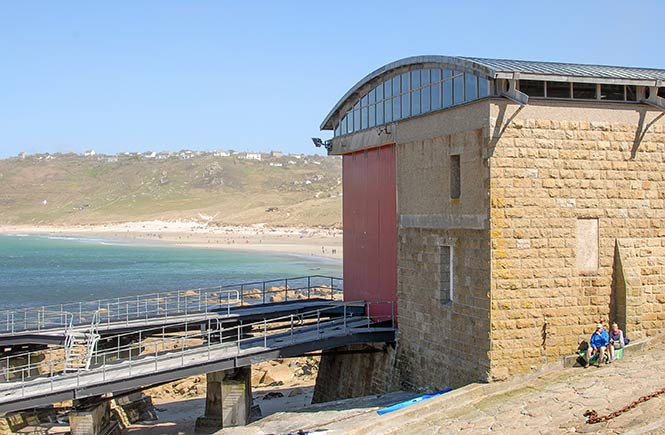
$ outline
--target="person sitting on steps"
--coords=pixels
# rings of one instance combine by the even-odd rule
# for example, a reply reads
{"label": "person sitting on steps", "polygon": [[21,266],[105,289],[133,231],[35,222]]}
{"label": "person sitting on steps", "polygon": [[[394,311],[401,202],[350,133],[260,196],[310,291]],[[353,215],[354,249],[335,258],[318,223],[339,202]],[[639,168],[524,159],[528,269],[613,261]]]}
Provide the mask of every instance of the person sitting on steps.
{"label": "person sitting on steps", "polygon": [[589,367],[592,356],[595,353],[599,353],[599,356],[597,360],[597,366],[600,366],[601,362],[605,360],[605,354],[609,341],[609,336],[607,332],[603,327],[602,323],[598,323],[594,332],[591,337],[589,341],[589,346],[587,350],[587,359],[585,367]]}
{"label": "person sitting on steps", "polygon": [[609,360],[610,364],[615,359],[616,351],[623,348],[625,345],[625,340],[624,335],[622,330],[620,330],[617,323],[613,323],[611,331],[609,333],[609,345],[608,349],[610,358]]}

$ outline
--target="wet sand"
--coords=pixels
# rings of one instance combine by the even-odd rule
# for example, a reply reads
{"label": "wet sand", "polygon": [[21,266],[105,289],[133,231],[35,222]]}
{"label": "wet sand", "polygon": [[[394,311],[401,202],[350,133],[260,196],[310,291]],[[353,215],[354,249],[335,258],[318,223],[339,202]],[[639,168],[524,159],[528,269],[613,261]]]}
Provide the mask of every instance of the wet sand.
{"label": "wet sand", "polygon": [[0,234],[37,234],[78,236],[166,244],[173,246],[233,250],[271,252],[330,258],[342,260],[342,231],[338,229],[283,227],[270,227],[260,224],[249,226],[221,226],[193,221],[162,221],[156,220],[113,224],[54,226],[12,225],[0,225]]}

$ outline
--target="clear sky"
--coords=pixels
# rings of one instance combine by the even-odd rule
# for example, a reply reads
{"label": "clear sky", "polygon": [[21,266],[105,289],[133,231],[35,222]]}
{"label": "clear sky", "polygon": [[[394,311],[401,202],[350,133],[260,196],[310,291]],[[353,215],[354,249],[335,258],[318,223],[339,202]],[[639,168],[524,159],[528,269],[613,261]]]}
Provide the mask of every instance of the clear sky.
{"label": "clear sky", "polygon": [[664,1],[487,1],[315,1],[131,0],[95,1],[0,1],[0,158],[27,152],[80,152],[86,148],[102,152],[193,149],[278,150],[313,153],[310,136],[330,137],[329,132],[319,132],[318,126],[333,105],[360,78],[384,64],[407,56],[433,54],[557,61],[665,68],[661,19],[665,10]]}

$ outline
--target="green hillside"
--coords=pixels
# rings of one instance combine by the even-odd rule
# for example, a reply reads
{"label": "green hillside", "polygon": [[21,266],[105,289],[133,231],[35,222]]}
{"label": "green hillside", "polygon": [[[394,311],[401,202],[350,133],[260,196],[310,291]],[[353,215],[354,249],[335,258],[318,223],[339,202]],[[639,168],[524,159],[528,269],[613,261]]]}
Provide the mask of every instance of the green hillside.
{"label": "green hillside", "polygon": [[0,160],[0,224],[95,224],[160,219],[209,219],[220,224],[241,224],[264,223],[274,225],[341,226],[341,159],[321,156],[292,156],[272,157],[264,153],[261,161],[243,159],[241,155],[221,157],[208,153],[188,156],[173,153],[170,157],[150,158],[139,155],[99,156],[81,156],[72,154],[40,155]]}

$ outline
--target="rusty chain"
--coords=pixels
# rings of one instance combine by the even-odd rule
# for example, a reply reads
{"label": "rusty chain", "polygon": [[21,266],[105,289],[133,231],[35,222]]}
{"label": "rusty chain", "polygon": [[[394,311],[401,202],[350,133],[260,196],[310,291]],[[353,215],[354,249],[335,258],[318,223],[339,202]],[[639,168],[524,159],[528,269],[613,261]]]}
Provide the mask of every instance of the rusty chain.
{"label": "rusty chain", "polygon": [[643,403],[653,398],[665,393],[665,387],[648,395],[643,396],[624,407],[618,410],[603,416],[599,417],[596,410],[587,410],[583,415],[588,418],[587,421],[588,424],[593,424],[607,421],[616,417],[634,408],[639,404]]}

